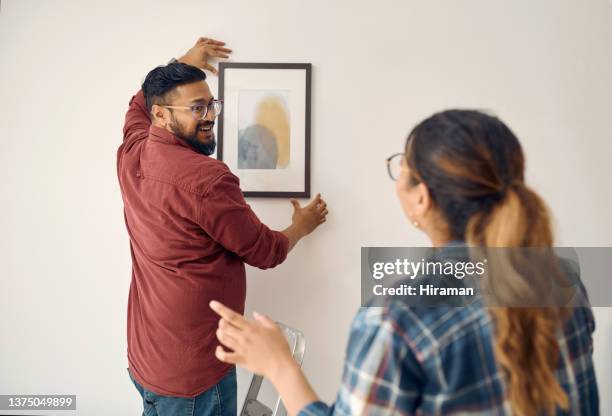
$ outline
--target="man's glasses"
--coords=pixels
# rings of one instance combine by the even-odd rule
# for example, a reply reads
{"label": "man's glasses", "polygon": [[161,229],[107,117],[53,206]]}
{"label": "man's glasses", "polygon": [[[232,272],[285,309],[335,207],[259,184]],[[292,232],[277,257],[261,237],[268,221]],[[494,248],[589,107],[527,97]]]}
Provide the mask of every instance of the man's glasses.
{"label": "man's glasses", "polygon": [[386,159],[386,163],[389,176],[393,181],[397,181],[401,173],[404,168],[402,165],[404,153],[395,153]]}
{"label": "man's glasses", "polygon": [[218,117],[222,110],[223,104],[223,100],[211,100],[208,105],[200,104],[195,104],[191,106],[175,106],[165,105],[162,107],[169,108],[182,109],[186,109],[190,110],[192,114],[197,120],[201,120],[205,118],[210,110],[214,116],[214,117]]}

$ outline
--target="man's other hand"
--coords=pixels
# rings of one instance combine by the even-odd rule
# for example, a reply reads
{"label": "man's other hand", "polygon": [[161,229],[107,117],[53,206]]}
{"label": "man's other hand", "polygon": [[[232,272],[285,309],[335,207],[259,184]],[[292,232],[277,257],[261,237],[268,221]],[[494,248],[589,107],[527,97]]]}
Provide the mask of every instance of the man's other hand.
{"label": "man's other hand", "polygon": [[321,224],[325,222],[328,211],[326,202],[322,199],[320,194],[317,194],[315,198],[307,205],[302,208],[299,203],[295,198],[290,200],[293,206],[294,210],[292,218],[292,225],[296,227],[303,236],[308,235]]}
{"label": "man's other hand", "polygon": [[200,37],[195,44],[185,55],[178,59],[178,61],[184,63],[195,66],[201,69],[210,71],[214,74],[218,74],[218,70],[208,62],[215,58],[224,59],[228,58],[232,50],[225,47],[225,42],[220,41],[210,38]]}

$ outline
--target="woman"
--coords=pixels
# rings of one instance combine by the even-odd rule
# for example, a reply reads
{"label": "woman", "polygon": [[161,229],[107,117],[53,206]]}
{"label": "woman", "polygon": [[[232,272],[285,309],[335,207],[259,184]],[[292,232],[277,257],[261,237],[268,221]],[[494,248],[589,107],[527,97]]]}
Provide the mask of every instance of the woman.
{"label": "woman", "polygon": [[[453,413],[534,415],[539,414],[598,414],[598,392],[592,361],[592,336],[594,321],[590,308],[516,308],[508,307],[486,308],[482,306],[414,308],[397,301],[388,301],[383,308],[361,308],[352,325],[340,390],[333,407],[320,402],[292,357],[281,332],[272,320],[256,313],[252,322],[215,301],[210,307],[221,316],[217,336],[226,349],[219,345],[215,354],[221,361],[238,364],[269,379],[277,389],[290,414],[444,414]],[[497,118],[475,111],[450,110],[436,114],[417,125],[409,136],[403,153],[390,158],[389,163],[400,160],[398,172],[389,171],[397,182],[396,192],[406,216],[413,225],[426,233],[435,247],[447,247],[462,244],[485,247],[551,247],[554,239],[545,203],[524,183],[524,159],[520,144],[508,127]]]}

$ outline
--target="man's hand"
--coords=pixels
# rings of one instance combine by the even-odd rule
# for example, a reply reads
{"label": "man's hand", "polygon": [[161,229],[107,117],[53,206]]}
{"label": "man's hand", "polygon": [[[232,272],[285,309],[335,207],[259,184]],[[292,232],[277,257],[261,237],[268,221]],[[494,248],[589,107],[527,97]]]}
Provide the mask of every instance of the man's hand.
{"label": "man's hand", "polygon": [[195,66],[201,69],[210,71],[215,74],[218,74],[218,70],[208,62],[212,58],[228,58],[232,50],[224,47],[225,43],[214,39],[202,37],[198,39],[196,43],[185,55],[178,59],[178,61],[184,63]]}
{"label": "man's hand", "polygon": [[295,225],[297,229],[301,232],[302,236],[305,236],[309,234],[321,224],[326,221],[326,216],[328,213],[326,202],[321,197],[318,193],[315,198],[310,203],[304,207],[301,207],[299,203],[296,199],[292,199],[289,201],[293,204],[294,212],[292,218],[292,225]]}
{"label": "man's hand", "polygon": [[304,207],[300,206],[299,202],[295,199],[290,200],[294,208],[292,219],[292,224],[282,232],[289,238],[289,249],[290,251],[301,238],[309,234],[320,225],[326,221],[326,217],[328,213],[326,202],[321,197],[318,193],[315,198],[310,203]]}

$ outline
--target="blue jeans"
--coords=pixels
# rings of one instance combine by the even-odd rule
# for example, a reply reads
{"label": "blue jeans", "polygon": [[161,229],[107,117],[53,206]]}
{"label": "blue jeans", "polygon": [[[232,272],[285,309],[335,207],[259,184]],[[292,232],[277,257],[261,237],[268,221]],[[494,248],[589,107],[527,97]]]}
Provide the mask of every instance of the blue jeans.
{"label": "blue jeans", "polygon": [[135,381],[128,368],[128,373],[132,381],[143,399],[143,416],[207,416],[211,415],[230,416],[236,416],[237,412],[237,391],[236,370],[235,366],[229,373],[214,386],[194,398],[172,397],[159,395],[148,390]]}

